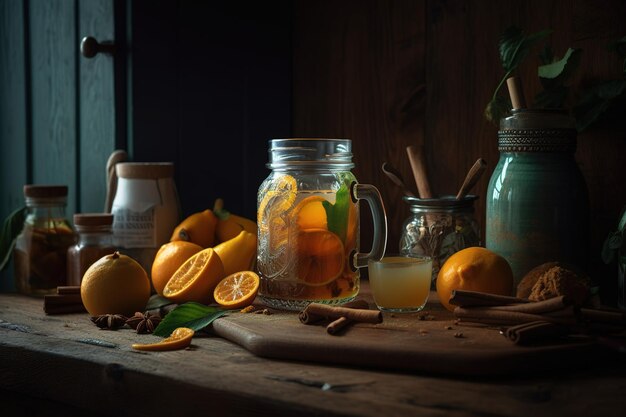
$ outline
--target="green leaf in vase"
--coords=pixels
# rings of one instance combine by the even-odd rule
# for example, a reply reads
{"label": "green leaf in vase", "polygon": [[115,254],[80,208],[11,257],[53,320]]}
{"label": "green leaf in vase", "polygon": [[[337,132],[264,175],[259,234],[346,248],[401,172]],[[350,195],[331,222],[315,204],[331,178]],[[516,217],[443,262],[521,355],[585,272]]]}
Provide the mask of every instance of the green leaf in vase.
{"label": "green leaf in vase", "polygon": [[328,230],[334,233],[345,243],[349,213],[350,197],[350,193],[348,185],[344,182],[336,193],[336,199],[334,205],[327,201],[323,201],[322,204],[326,212],[327,220]]}
{"label": "green leaf in vase", "polygon": [[153,333],[158,336],[167,337],[178,327],[186,327],[196,331],[204,328],[220,317],[230,312],[218,307],[207,306],[196,302],[189,302],[180,305],[164,317]]}

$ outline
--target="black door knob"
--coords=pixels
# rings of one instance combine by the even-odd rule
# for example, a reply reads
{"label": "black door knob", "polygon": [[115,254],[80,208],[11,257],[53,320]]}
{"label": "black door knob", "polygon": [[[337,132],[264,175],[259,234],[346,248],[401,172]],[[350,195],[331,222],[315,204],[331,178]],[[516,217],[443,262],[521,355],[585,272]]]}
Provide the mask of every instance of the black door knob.
{"label": "black door knob", "polygon": [[88,36],[82,39],[80,46],[81,53],[84,57],[88,58],[92,58],[99,53],[111,54],[112,55],[115,53],[116,47],[114,43],[110,41],[104,41],[100,44],[94,37]]}

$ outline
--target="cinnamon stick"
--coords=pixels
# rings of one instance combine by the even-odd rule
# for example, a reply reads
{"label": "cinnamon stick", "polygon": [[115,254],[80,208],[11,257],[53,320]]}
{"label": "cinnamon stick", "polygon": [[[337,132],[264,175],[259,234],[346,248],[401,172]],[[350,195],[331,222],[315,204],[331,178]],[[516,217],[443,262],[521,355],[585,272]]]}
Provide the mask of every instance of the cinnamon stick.
{"label": "cinnamon stick", "polygon": [[61,305],[78,304],[82,304],[81,294],[54,294],[52,295],[44,295],[44,305]]}
{"label": "cinnamon stick", "polygon": [[337,334],[346,327],[353,322],[345,317],[340,317],[332,322],[326,327],[327,333],[331,335],[335,335]]}
{"label": "cinnamon stick", "polygon": [[[563,295],[545,300],[520,304],[513,304],[501,306],[492,306],[491,308],[495,310],[506,311],[535,314],[540,314],[560,311],[564,311],[565,307],[571,306],[571,301]],[[567,315],[574,316],[573,308],[566,311]]]}
{"label": "cinnamon stick", "polygon": [[80,294],[80,286],[60,286],[58,287],[57,288],[57,294],[63,295],[68,294]]}
{"label": "cinnamon stick", "polygon": [[44,304],[44,312],[49,315],[60,314],[81,313],[86,311],[82,303],[76,304],[49,305]]}
{"label": "cinnamon stick", "polygon": [[382,313],[377,310],[356,309],[344,307],[338,307],[315,303],[311,303],[299,315],[300,321],[305,324],[309,324],[319,320],[319,316],[328,319],[336,319],[343,317],[355,322],[372,323],[382,323]]}
{"label": "cinnamon stick", "polygon": [[542,340],[560,337],[570,333],[570,329],[566,326],[561,325],[545,321],[536,321],[509,327],[503,334],[516,345],[523,345]]}
{"label": "cinnamon stick", "polygon": [[[304,324],[311,324],[327,319],[327,317],[323,315],[317,315],[308,310],[307,306],[299,315],[300,321]],[[342,307],[348,308],[365,309],[365,310],[369,309],[369,304],[364,299],[359,299],[343,304]]]}
{"label": "cinnamon stick", "polygon": [[521,298],[491,294],[473,291],[457,290],[453,290],[449,300],[450,304],[463,307],[484,306],[497,306],[513,304],[529,303],[529,300]]}
{"label": "cinnamon stick", "polygon": [[535,314],[513,311],[500,310],[488,307],[477,307],[473,308],[455,307],[454,312],[455,316],[463,321],[493,324],[508,325],[513,325],[535,321],[545,321],[557,324],[568,325],[574,325],[578,322],[575,317],[554,317],[547,315]]}
{"label": "cinnamon stick", "polygon": [[414,176],[420,198],[424,199],[433,197],[430,186],[427,173],[426,162],[423,146],[415,146],[411,145],[406,148],[407,153]]}

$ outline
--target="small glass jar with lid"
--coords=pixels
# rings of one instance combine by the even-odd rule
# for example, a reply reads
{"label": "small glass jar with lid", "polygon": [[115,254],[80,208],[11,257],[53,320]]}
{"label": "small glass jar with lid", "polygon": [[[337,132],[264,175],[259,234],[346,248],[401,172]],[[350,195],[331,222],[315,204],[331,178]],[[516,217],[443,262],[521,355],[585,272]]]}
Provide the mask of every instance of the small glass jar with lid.
{"label": "small glass jar with lid", "polygon": [[67,285],[67,249],[76,242],[76,235],[65,215],[68,190],[67,186],[37,185],[25,185],[24,192],[27,212],[22,231],[17,238],[13,253],[15,268],[16,289],[21,293],[29,295],[43,295],[55,292],[57,286]]}
{"label": "small glass jar with lid", "polygon": [[434,286],[440,268],[451,255],[465,248],[480,245],[480,230],[474,216],[474,202],[479,198],[474,195],[468,195],[458,201],[455,196],[445,196],[438,198],[421,199],[414,197],[404,196],[403,200],[410,205],[410,216],[403,222],[399,248],[401,254],[427,256],[432,258],[432,285]]}
{"label": "small glass jar with lid", "polygon": [[77,286],[81,284],[82,278],[86,270],[94,263],[104,256],[113,253],[116,249],[113,243],[113,234],[112,230],[113,218],[113,214],[103,213],[92,213],[90,214],[75,214],[73,219],[76,230],[78,234],[78,242],[73,246],[68,249],[67,257],[68,261],[68,285]]}

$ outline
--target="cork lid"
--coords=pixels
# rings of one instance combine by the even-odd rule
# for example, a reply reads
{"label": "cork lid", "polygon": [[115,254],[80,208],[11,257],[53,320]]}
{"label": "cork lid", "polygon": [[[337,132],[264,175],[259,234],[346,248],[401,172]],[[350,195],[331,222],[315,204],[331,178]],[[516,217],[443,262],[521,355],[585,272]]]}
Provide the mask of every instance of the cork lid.
{"label": "cork lid", "polygon": [[82,213],[78,214],[74,214],[73,219],[75,226],[84,226],[88,227],[95,226],[111,226],[113,223],[114,214],[104,213]]}
{"label": "cork lid", "polygon": [[52,198],[67,197],[68,191],[68,187],[63,185],[39,185],[27,184],[29,185],[24,185],[23,190],[24,196],[28,198]]}
{"label": "cork lid", "polygon": [[144,179],[151,179],[168,178],[173,177],[174,171],[174,164],[170,162],[138,163],[140,162],[122,162],[115,165],[116,173],[119,178]]}

